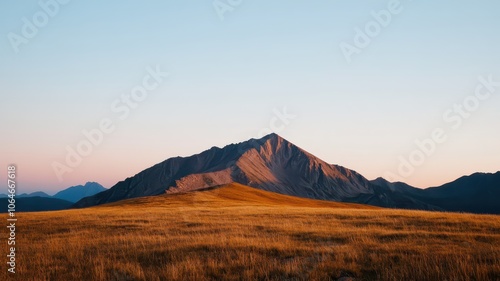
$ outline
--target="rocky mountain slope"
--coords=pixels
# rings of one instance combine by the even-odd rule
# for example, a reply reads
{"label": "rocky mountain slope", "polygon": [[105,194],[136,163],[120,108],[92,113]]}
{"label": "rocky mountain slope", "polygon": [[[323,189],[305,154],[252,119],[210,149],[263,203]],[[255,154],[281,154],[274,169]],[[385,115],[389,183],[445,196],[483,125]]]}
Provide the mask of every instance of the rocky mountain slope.
{"label": "rocky mountain slope", "polygon": [[390,183],[380,178],[371,182],[355,171],[343,167],[327,163],[275,134],[271,134],[260,139],[255,139],[221,148],[214,147],[201,153],[188,157],[174,157],[147,169],[132,177],[118,183],[110,189],[78,201],[74,207],[87,207],[132,198],[165,194],[183,193],[231,183],[238,183],[267,191],[306,198],[366,204],[384,207],[429,210],[446,210],[461,211],[476,210],[462,206],[453,209],[449,204],[439,203],[440,189],[433,191],[424,191],[402,183]]}
{"label": "rocky mountain slope", "polygon": [[271,134],[260,139],[252,139],[242,143],[229,145],[223,148],[214,147],[202,153],[188,157],[178,157],[169,159],[117,184],[110,189],[77,202],[74,207],[84,207],[144,196],[152,196],[167,193],[178,193],[196,190],[235,182],[268,191],[307,198],[363,203],[368,203],[379,206],[402,207],[408,207],[420,209],[428,209],[427,204],[422,204],[416,200],[407,200],[402,204],[397,203],[406,195],[396,194],[388,188],[378,187],[356,172],[340,166],[329,164],[323,161],[275,134]]}

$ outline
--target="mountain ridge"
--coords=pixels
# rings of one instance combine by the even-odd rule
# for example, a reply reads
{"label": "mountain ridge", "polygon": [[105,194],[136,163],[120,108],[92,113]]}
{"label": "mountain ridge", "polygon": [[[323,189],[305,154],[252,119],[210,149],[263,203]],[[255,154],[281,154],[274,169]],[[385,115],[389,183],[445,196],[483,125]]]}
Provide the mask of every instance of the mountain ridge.
{"label": "mountain ridge", "polygon": [[200,153],[185,157],[170,158],[146,169],[131,177],[119,182],[111,188],[98,194],[84,198],[76,203],[74,207],[88,207],[138,197],[180,193],[199,190],[214,186],[237,183],[266,191],[306,198],[366,204],[384,207],[443,211],[447,209],[422,194],[421,190],[402,183],[390,183],[382,179],[370,181],[355,171],[342,166],[328,163],[315,156],[278,135],[273,133],[263,137],[221,147],[213,147]]}
{"label": "mountain ridge", "polygon": [[[71,208],[76,202],[85,197],[94,195],[106,189],[98,183],[94,182],[88,182],[84,185],[73,186],[62,190],[51,196],[44,192],[40,191],[29,193],[23,193],[15,196],[16,204],[16,211],[24,212],[54,211],[67,209]],[[0,194],[0,202],[4,207],[0,208],[0,213],[6,213],[7,211],[8,202],[9,198],[7,194]]]}
{"label": "mountain ridge", "polygon": [[[76,203],[74,207],[83,207],[97,205],[137,197],[177,193],[201,189],[216,185],[221,185],[234,182],[264,190],[289,195],[313,199],[353,202],[352,198],[356,198],[364,194],[374,194],[376,189],[380,189],[357,172],[341,166],[327,163],[278,135],[273,133],[258,139],[251,139],[247,141],[228,145],[222,148],[214,147],[200,153],[191,156],[170,158],[118,183],[108,190],[93,196],[85,198]],[[383,190],[379,197],[369,199],[373,205],[384,206],[390,201],[390,206],[403,207],[407,205],[398,205],[390,190]],[[425,205],[419,206],[419,202],[413,202],[412,208],[425,209]]]}
{"label": "mountain ridge", "polygon": [[84,185],[72,186],[58,192],[52,197],[68,201],[75,203],[83,198],[94,195],[98,193],[107,190],[103,186],[96,182],[88,182]]}
{"label": "mountain ridge", "polygon": [[500,214],[500,204],[497,203],[497,198],[500,198],[500,171],[493,173],[488,173],[478,172],[463,176],[455,180],[440,186],[426,188],[424,189],[415,188],[407,184],[399,182],[393,183],[381,178],[372,181],[378,184],[392,189],[396,192],[410,194],[415,199],[443,210],[449,211],[494,214]]}

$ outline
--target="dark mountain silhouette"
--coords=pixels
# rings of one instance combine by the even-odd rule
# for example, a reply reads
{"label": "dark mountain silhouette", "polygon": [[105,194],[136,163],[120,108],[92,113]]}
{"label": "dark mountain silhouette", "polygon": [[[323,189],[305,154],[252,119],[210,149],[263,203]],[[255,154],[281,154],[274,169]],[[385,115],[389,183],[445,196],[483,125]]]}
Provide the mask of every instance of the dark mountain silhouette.
{"label": "dark mountain silhouette", "polygon": [[416,194],[421,194],[423,189],[420,189],[407,184],[403,182],[390,182],[381,177],[371,181],[371,183],[379,186],[389,188],[391,191],[396,192],[408,194],[413,194],[418,195]]}
{"label": "dark mountain silhouette", "polygon": [[[84,185],[74,186],[63,190],[52,196],[40,191],[27,194],[25,193],[15,196],[16,204],[16,211],[22,212],[45,211],[68,209],[76,202],[85,197],[94,195],[105,190],[107,190],[101,185],[94,182],[89,182]],[[4,205],[0,210],[2,212],[7,212],[8,199],[6,194],[0,194],[0,203]]]}
{"label": "dark mountain silhouette", "polygon": [[[40,191],[36,191],[38,192],[28,193],[24,193],[17,195],[16,194],[16,198],[20,198],[35,197],[51,197],[50,195],[46,194],[47,193]],[[0,198],[5,198],[9,195],[1,193],[3,194],[0,194]]]}
{"label": "dark mountain silhouette", "polygon": [[449,211],[454,211],[478,213],[500,214],[500,206],[499,202],[500,194],[500,172],[492,174],[490,173],[476,173],[469,176],[465,176],[451,182],[438,187],[429,188],[424,190],[425,197],[423,199],[427,202]]}
{"label": "dark mountain silhouette", "polygon": [[[61,210],[70,208],[74,204],[71,202],[55,198],[45,197],[36,197],[29,197],[15,198],[15,208],[16,212],[27,212],[44,211],[48,211]],[[8,209],[8,202],[9,198],[0,198],[0,206],[1,204],[0,213],[6,213]]]}
{"label": "dark mountain silhouette", "polygon": [[53,197],[54,198],[62,199],[68,201],[75,203],[83,198],[94,195],[107,189],[98,183],[94,182],[88,182],[84,185],[72,186],[55,194]]}
{"label": "dark mountain silhouette", "polygon": [[18,195],[17,196],[18,198],[35,197],[51,197],[50,195],[46,194],[47,193],[40,191],[36,191],[38,192],[34,192],[29,194],[25,193]]}
{"label": "dark mountain silhouette", "polygon": [[500,204],[497,202],[500,197],[500,172],[493,173],[476,173],[469,176],[464,176],[454,181],[438,187],[433,187],[425,189],[418,189],[401,182],[391,183],[381,178],[375,179],[372,183],[388,188],[396,192],[401,193],[435,208],[448,211],[461,212],[500,214]]}
{"label": "dark mountain silhouette", "polygon": [[[61,199],[67,201],[73,202],[74,203],[80,200],[85,197],[94,195],[107,189],[98,183],[94,182],[88,182],[84,185],[73,186],[60,191],[53,196],[51,196],[44,192],[40,191],[35,192],[31,193],[23,193],[15,196],[17,198],[21,198],[40,197]],[[0,194],[0,198],[4,198],[8,197],[8,194]]]}

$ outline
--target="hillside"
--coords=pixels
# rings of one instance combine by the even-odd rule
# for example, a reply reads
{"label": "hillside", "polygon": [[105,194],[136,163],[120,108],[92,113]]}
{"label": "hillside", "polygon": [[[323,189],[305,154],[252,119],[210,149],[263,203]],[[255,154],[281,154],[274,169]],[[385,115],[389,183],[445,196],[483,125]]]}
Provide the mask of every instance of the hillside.
{"label": "hillside", "polygon": [[183,208],[192,205],[195,207],[213,207],[215,208],[225,206],[273,206],[313,208],[332,208],[355,209],[379,209],[373,206],[349,203],[344,203],[321,200],[316,200],[284,195],[272,192],[265,191],[235,183],[209,188],[201,190],[189,192],[163,195],[159,196],[131,199],[103,205],[100,207],[110,207],[135,205],[160,206],[166,205],[170,207],[175,206]]}
{"label": "hillside", "polygon": [[[500,276],[500,216],[441,213],[384,209],[341,203],[319,201],[285,196],[234,184],[200,191],[132,199],[89,208],[51,212],[19,213],[18,218],[22,223],[22,230],[17,233],[19,241],[26,241],[17,245],[19,262],[16,275],[19,280],[55,281],[64,280],[246,280],[336,280],[352,277],[357,281],[370,280],[498,280]],[[6,271],[1,271],[0,280],[7,280]]]}

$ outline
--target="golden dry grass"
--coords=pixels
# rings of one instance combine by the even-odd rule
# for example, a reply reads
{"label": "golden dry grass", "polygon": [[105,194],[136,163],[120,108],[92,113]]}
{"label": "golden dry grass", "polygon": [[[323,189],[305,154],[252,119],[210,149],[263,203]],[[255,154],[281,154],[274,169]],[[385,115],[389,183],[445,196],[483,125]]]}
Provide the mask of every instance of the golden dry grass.
{"label": "golden dry grass", "polygon": [[[237,185],[227,187],[188,194],[136,199],[94,208],[54,212],[19,214],[18,231],[18,272],[14,278],[5,277],[6,268],[0,276],[1,280],[155,280],[335,280],[341,277],[353,277],[357,280],[500,280],[500,216],[441,213],[382,209],[353,205],[309,200],[272,194]],[[6,231],[2,231],[2,241],[6,241]]]}

